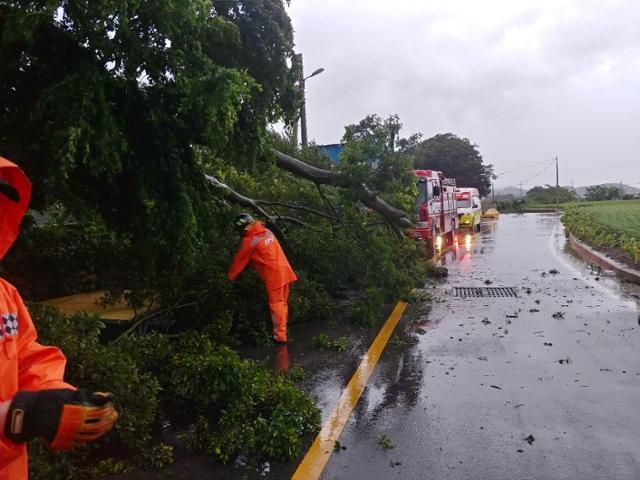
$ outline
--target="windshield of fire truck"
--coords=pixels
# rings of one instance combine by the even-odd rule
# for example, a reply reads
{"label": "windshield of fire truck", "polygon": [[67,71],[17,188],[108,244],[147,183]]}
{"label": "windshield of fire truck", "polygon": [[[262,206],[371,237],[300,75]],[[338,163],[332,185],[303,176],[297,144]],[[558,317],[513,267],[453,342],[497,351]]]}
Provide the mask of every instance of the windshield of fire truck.
{"label": "windshield of fire truck", "polygon": [[457,207],[460,208],[469,208],[471,205],[471,199],[469,198],[465,198],[467,199],[458,199],[457,202]]}
{"label": "windshield of fire truck", "polygon": [[416,204],[419,205],[426,203],[429,195],[427,186],[430,185],[425,178],[421,178],[418,182],[418,196],[416,200]]}

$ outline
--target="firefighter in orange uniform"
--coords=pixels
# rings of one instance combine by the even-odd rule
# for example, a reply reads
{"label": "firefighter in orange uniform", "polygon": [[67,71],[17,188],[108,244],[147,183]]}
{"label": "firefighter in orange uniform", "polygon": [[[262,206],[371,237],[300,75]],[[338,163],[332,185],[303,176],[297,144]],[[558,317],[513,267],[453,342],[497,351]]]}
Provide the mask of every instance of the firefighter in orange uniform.
{"label": "firefighter in orange uniform", "polygon": [[236,219],[235,225],[243,235],[242,243],[232,262],[227,275],[233,282],[249,263],[254,267],[264,283],[267,291],[268,301],[273,327],[273,339],[276,344],[286,344],[287,340],[288,301],[289,285],[298,279],[288,261],[285,254],[273,233],[269,230],[259,221],[254,220],[248,213],[242,213]]}
{"label": "firefighter in orange uniform", "polygon": [[[33,323],[17,290],[7,282],[0,278],[0,480],[24,480],[28,478],[28,465],[26,441],[38,437],[42,438],[51,450],[67,450],[85,442],[96,439],[111,429],[118,415],[111,402],[110,394],[89,392],[77,389],[63,381],[66,359],[57,347],[39,345]],[[0,156],[0,259],[4,256],[17,237],[20,223],[27,209],[31,191],[31,184],[21,169]]]}

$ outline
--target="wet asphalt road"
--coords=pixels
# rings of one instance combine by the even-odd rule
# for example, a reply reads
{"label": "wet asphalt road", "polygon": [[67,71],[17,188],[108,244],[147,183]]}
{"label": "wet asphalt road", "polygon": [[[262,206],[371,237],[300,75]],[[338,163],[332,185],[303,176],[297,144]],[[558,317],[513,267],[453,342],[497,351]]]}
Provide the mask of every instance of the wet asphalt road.
{"label": "wet asphalt road", "polygon": [[[498,222],[483,225],[482,232],[473,236],[468,246],[463,235],[457,252],[446,253],[441,262],[450,269],[447,281],[424,289],[436,297],[431,307],[421,302],[410,305],[399,328],[399,338],[386,349],[339,441],[348,448],[331,456],[321,479],[639,479],[640,475],[640,332],[638,312],[640,289],[589,268],[567,251],[562,227],[556,214],[503,215]],[[451,293],[455,286],[514,287],[519,298],[457,298]],[[325,417],[337,392],[322,388],[322,380],[313,390],[319,394]],[[384,450],[376,440],[384,433],[394,446]]]}

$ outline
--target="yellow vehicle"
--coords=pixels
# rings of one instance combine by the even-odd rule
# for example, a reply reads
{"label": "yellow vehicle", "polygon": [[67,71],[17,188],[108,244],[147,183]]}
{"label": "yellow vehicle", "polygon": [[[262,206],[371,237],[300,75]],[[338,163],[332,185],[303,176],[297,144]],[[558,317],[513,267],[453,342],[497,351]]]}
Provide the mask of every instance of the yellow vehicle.
{"label": "yellow vehicle", "polygon": [[478,189],[474,188],[456,188],[456,196],[457,212],[459,219],[459,224],[460,228],[469,228],[475,231],[479,231],[481,222],[482,213],[480,197]]}

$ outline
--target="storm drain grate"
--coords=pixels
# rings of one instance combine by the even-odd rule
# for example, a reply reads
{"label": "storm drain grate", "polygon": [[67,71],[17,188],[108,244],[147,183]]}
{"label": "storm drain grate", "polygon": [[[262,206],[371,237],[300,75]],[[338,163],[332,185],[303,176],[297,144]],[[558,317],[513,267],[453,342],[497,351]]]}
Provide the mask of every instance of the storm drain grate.
{"label": "storm drain grate", "polygon": [[454,292],[456,297],[464,297],[462,298],[471,297],[517,297],[516,291],[511,287],[454,287]]}

